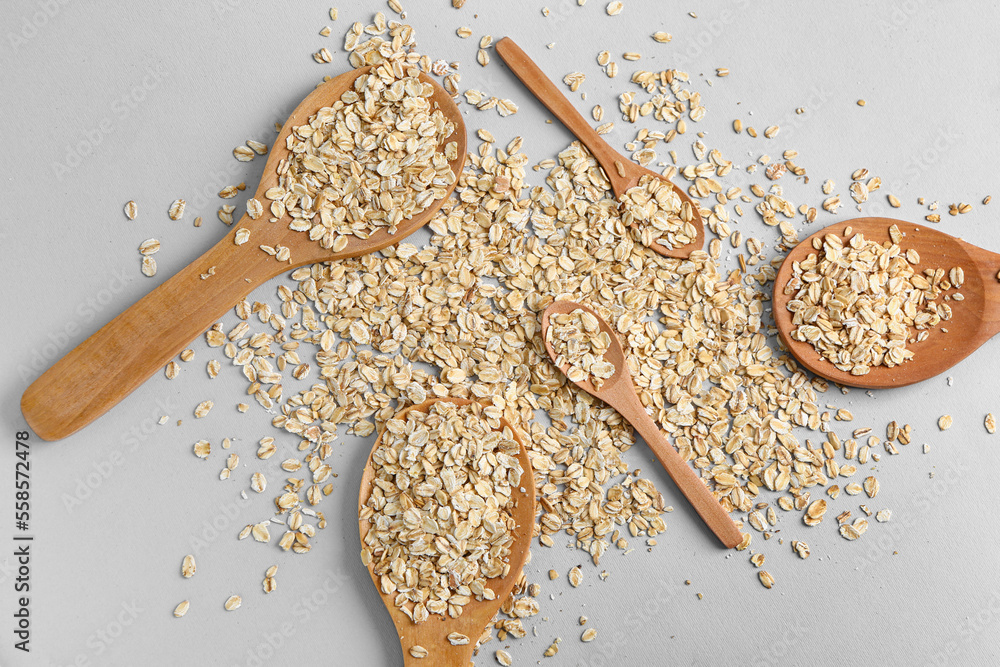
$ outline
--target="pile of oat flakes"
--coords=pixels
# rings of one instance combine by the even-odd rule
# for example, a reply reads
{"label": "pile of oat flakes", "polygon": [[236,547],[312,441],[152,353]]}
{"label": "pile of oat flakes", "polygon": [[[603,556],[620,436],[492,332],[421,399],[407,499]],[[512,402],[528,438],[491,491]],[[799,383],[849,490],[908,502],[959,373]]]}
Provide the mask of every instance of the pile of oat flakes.
{"label": "pile of oat flakes", "polygon": [[[851,422],[852,414],[820,403],[828,383],[805,374],[778,346],[768,321],[768,292],[781,256],[767,258],[762,241],[733,230],[730,209],[741,218],[746,205],[780,233],[779,252],[798,243],[795,221],[812,223],[817,207],[796,206],[782,195],[781,177],[808,178],[789,149],[778,162],[764,154],[747,172],[764,166],[769,187],[724,185],[735,164],[698,137],[691,144],[696,163],[678,167],[677,143],[707,112],[684,71],[635,72],[619,101],[624,122],[649,122],[660,129],[641,129],[627,146],[638,163],[651,166],[664,146],[671,161],[658,166],[700,202],[706,226],[716,237],[685,261],[660,256],[634,240],[598,163],[575,141],[555,158],[532,162],[519,137],[502,144],[484,129],[454,192],[429,224],[430,240],[422,247],[406,241],[372,255],[298,268],[278,284],[275,304],[243,301],[234,309],[239,322],[227,330],[219,323],[205,337],[248,378],[248,395],[276,414],[271,423],[282,433],[261,438],[257,455],[263,462],[277,451],[276,439],[297,442],[298,456],[282,461],[273,514],[240,534],[270,542],[268,527],[278,528],[280,548],[305,554],[326,520],[318,507],[332,490],[330,456],[339,431],[370,438],[401,408],[435,397],[487,398],[526,436],[540,511],[536,528],[537,544],[550,548],[563,533],[598,564],[609,550],[632,551],[637,541],[651,547],[665,528],[663,514],[671,510],[654,484],[631,471],[624,456],[636,441],[631,428],[614,410],[574,387],[550,362],[541,338],[540,312],[555,299],[571,299],[589,305],[617,330],[644,406],[729,511],[746,518],[745,550],[754,534],[769,540],[783,521],[799,536],[822,522],[827,504],[842,492],[875,498],[879,487],[874,475],[858,483],[859,468],[911,441],[911,427],[890,423],[884,440],[864,426],[843,437],[835,433],[834,421]],[[460,91],[458,65],[416,54],[413,28],[379,14],[371,25],[353,24],[344,45],[354,66],[395,58],[444,78],[445,89],[481,109],[518,107],[475,90]],[[526,635],[525,620],[539,613],[538,586],[522,578],[480,641]],[[840,534],[851,540],[862,537],[868,522],[844,512],[836,520]],[[859,171],[852,180],[851,192],[859,206],[880,184]],[[281,386],[286,374],[315,384],[288,397]],[[738,250],[739,269],[727,273],[722,267],[723,244]],[[254,472],[249,485],[258,494],[269,488],[263,472]],[[807,543],[797,538],[790,546],[803,560],[811,554]],[[481,38],[479,63],[486,65],[492,37]],[[604,52],[598,57],[610,77],[618,72]],[[839,202],[829,197],[820,208],[835,214]],[[760,582],[770,589],[775,577],[759,569]],[[754,553],[750,562],[761,568],[764,554]],[[657,32],[653,40],[666,43],[671,36]],[[496,658],[509,665],[509,655],[499,650]]]}

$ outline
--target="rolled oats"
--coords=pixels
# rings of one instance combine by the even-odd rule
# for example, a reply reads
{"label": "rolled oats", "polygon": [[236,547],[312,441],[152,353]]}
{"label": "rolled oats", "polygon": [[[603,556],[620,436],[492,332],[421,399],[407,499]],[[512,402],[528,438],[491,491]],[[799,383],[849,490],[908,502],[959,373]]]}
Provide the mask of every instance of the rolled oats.
{"label": "rolled oats", "polygon": [[906,346],[919,338],[912,331],[925,332],[951,316],[950,312],[938,307],[936,301],[944,291],[934,269],[926,269],[922,275],[916,272],[904,253],[896,243],[883,245],[864,238],[860,233],[851,235],[846,246],[839,236],[829,234],[817,245],[816,252],[793,264],[793,273],[783,291],[792,296],[786,307],[792,314],[792,339],[810,344],[820,356],[840,370],[856,375],[866,375],[876,366],[895,367],[912,359],[914,353]]}
{"label": "rolled oats", "polygon": [[464,605],[473,600],[493,599],[495,594],[488,580],[508,575],[508,559],[513,542],[511,513],[514,488],[520,484],[522,471],[518,458],[519,447],[511,432],[500,429],[500,409],[475,403],[463,406],[439,400],[424,412],[410,409],[403,418],[389,418],[370,460],[376,475],[370,496],[358,516],[371,524],[363,541],[362,558],[379,580],[382,593],[395,596],[396,605],[417,624],[433,614],[457,617]]}

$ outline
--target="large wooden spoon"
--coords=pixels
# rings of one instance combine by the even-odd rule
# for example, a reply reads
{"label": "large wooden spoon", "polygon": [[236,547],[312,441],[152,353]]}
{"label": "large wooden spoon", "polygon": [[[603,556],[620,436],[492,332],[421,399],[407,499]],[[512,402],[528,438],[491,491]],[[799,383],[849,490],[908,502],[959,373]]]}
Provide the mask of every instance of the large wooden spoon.
{"label": "large wooden spoon", "polygon": [[[296,266],[363,255],[391,246],[429,222],[445,200],[437,200],[421,213],[401,223],[391,236],[384,227],[364,239],[349,235],[347,246],[337,253],[324,248],[306,233],[290,230],[288,214],[271,223],[264,192],[277,184],[279,162],[290,155],[285,142],[294,127],[303,125],[320,108],[333,104],[370,66],[347,72],[317,87],[293,111],[273,144],[255,198],[265,205],[265,214],[254,220],[246,214],[219,243],[64,356],[26,390],[20,403],[23,415],[36,434],[44,440],[54,440],[69,436],[115,406],[250,292],[268,280]],[[433,102],[455,126],[455,131],[444,143],[455,141],[459,152],[449,165],[459,177],[467,154],[465,125],[458,107],[444,89],[428,76],[421,74],[420,79],[434,86]],[[280,244],[291,250],[290,261],[280,262],[260,249],[262,244],[273,248]],[[239,246],[234,241],[238,229],[250,230],[249,241]],[[214,275],[202,280],[202,276],[214,269]]]}
{"label": "large wooden spoon", "polygon": [[[669,442],[648,414],[636,393],[623,349],[616,333],[599,314],[587,306],[570,301],[555,301],[547,307],[542,316],[542,333],[547,351],[554,364],[558,356],[548,340],[547,332],[551,316],[560,313],[569,313],[579,309],[592,314],[597,320],[602,331],[608,334],[612,343],[603,358],[615,365],[615,373],[598,389],[587,379],[575,382],[577,386],[616,409],[640,434],[683,494],[693,506],[697,513],[722,543],[729,548],[737,547],[743,539],[739,529],[705,484]],[[560,367],[564,375],[569,368]]]}
{"label": "large wooden spoon", "polygon": [[[781,341],[804,367],[816,374],[841,384],[864,388],[885,388],[906,386],[938,375],[961,361],[1000,331],[1000,284],[996,275],[1000,267],[1000,254],[990,252],[927,226],[886,218],[859,218],[835,224],[821,230],[798,244],[786,257],[776,275],[772,302],[774,319]],[[790,335],[794,328],[787,306],[794,294],[784,291],[797,263],[816,251],[813,242],[831,234],[846,240],[845,230],[850,227],[852,235],[860,232],[866,238],[882,243],[889,241],[889,229],[894,223],[905,236],[899,246],[904,250],[915,249],[921,258],[917,269],[963,267],[965,279],[960,291],[965,300],[951,302],[953,317],[931,330],[925,340],[906,345],[915,354],[912,359],[894,367],[875,366],[865,375],[853,375],[836,367],[817,353],[809,343],[793,340]]]}
{"label": "large wooden spoon", "polygon": [[609,180],[615,196],[620,199],[626,191],[637,185],[643,176],[651,176],[669,183],[682,201],[682,216],[690,215],[697,231],[696,239],[688,245],[672,248],[667,248],[654,242],[647,246],[659,254],[675,258],[687,258],[693,251],[703,249],[705,233],[700,205],[681,188],[672,183],[662,175],[640,166],[618,153],[606,142],[597,133],[555,85],[518,45],[510,37],[503,37],[495,46],[496,52],[532,94],[562,122],[588,149],[603,169]]}
{"label": "large wooden spoon", "polygon": [[[521,435],[506,420],[501,418],[501,428],[510,430],[519,445],[518,459],[522,468],[521,486],[513,490],[515,504],[511,514],[515,522],[508,575],[488,581],[496,594],[494,600],[473,600],[465,606],[460,617],[443,619],[440,615],[433,615],[426,621],[416,624],[394,604],[394,596],[383,592],[373,564],[367,568],[372,581],[380,595],[396,627],[403,653],[404,665],[416,667],[429,665],[447,667],[465,667],[470,664],[476,642],[511,592],[520,577],[528,555],[533,532],[535,512],[535,491],[532,467]],[[371,456],[380,446],[384,429],[376,441],[364,470],[359,495],[358,512],[366,505],[371,493],[375,476]],[[435,398],[399,411],[394,418],[402,418],[410,410],[425,411],[435,402],[446,401],[460,406],[471,404],[472,400],[457,398]],[[453,646],[446,637],[454,631],[469,638],[469,644]],[[362,545],[371,527],[369,520],[359,519],[359,530]],[[417,658],[410,650],[415,646],[423,647],[427,653],[425,659]]]}

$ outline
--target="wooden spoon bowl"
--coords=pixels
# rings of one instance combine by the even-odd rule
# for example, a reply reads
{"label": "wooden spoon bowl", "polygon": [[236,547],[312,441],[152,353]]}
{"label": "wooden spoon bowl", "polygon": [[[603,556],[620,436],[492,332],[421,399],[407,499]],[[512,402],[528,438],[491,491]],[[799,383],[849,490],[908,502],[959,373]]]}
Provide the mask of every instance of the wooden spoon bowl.
{"label": "wooden spoon bowl", "polygon": [[561,121],[563,125],[587,147],[609,179],[613,192],[619,200],[631,188],[637,186],[642,176],[650,176],[668,183],[682,201],[682,212],[690,210],[697,233],[694,241],[684,246],[668,248],[654,242],[647,247],[661,255],[674,258],[688,258],[692,252],[703,248],[705,234],[701,206],[684,189],[677,186],[660,174],[645,168],[624,157],[604,141],[555,85],[518,45],[510,37],[503,37],[495,46],[495,51],[533,95]]}
{"label": "wooden spoon bowl", "polygon": [[[471,661],[476,642],[511,592],[520,577],[529,553],[535,519],[535,491],[531,463],[522,437],[505,419],[500,418],[501,428],[509,428],[519,446],[518,458],[523,470],[520,487],[513,489],[514,507],[510,510],[515,523],[513,544],[511,548],[509,573],[504,577],[488,580],[496,595],[494,600],[469,601],[458,618],[443,618],[439,615],[433,615],[424,622],[416,624],[394,604],[394,595],[384,594],[371,564],[367,569],[372,581],[392,619],[398,634],[405,664],[414,667],[427,666],[466,667]],[[359,513],[370,497],[376,473],[372,465],[372,455],[381,445],[383,430],[376,440],[365,466],[360,488],[358,509]],[[431,399],[420,404],[405,408],[396,414],[396,418],[404,417],[410,410],[425,411],[435,402],[446,401],[459,406],[471,404],[471,400],[451,397]],[[446,637],[454,631],[469,637],[470,642],[466,645],[452,646]],[[362,546],[371,526],[369,520],[359,519],[359,531]],[[409,651],[414,646],[421,646],[429,652],[425,659],[416,659]]]}
{"label": "wooden spoon bowl", "polygon": [[[786,257],[776,275],[772,297],[773,316],[781,341],[804,367],[815,374],[844,385],[873,389],[905,386],[939,375],[964,359],[1000,331],[1000,283],[996,277],[1000,265],[1000,254],[993,253],[926,226],[888,218],[859,218],[828,226],[799,243]],[[793,271],[793,264],[816,252],[812,242],[831,233],[846,241],[845,229],[851,227],[851,235],[861,233],[866,238],[882,243],[889,241],[889,227],[894,223],[904,235],[899,247],[905,251],[912,248],[920,254],[920,262],[915,269],[941,268],[947,271],[956,266],[964,268],[965,280],[959,291],[965,298],[961,301],[950,301],[953,317],[930,330],[926,340],[906,344],[915,353],[912,359],[894,367],[873,366],[868,374],[856,376],[841,370],[819,355],[809,343],[792,339],[792,314],[786,307],[795,294],[784,292]]]}
{"label": "wooden spoon bowl", "polygon": [[[558,357],[546,335],[552,315],[570,313],[578,309],[589,313],[597,319],[601,330],[609,336],[611,343],[603,358],[615,366],[615,373],[597,390],[588,378],[574,383],[582,389],[616,409],[640,434],[678,487],[705,523],[728,549],[739,545],[743,538],[737,526],[699,476],[678,453],[646,411],[636,392],[624,352],[617,334],[597,312],[587,306],[571,301],[554,301],[542,313],[542,333],[547,353],[555,364]],[[559,370],[567,375],[568,367],[563,366]]]}
{"label": "wooden spoon bowl", "polygon": [[[400,223],[394,235],[381,228],[364,240],[350,235],[345,249],[337,252],[324,248],[306,233],[289,229],[290,218],[287,214],[273,223],[264,193],[278,182],[278,162],[290,156],[285,141],[295,127],[305,124],[318,109],[332,104],[374,65],[345,73],[317,87],[292,112],[272,146],[255,198],[265,206],[265,214],[254,220],[245,214],[221,241],[189,265],[99,330],[46,371],[25,392],[20,403],[23,415],[36,434],[44,440],[56,440],[72,434],[112,408],[171,359],[251,291],[273,277],[301,265],[353,257],[377,251],[401,241],[431,220],[448,196],[433,202],[426,210]],[[436,81],[421,73],[420,80],[435,87],[432,102],[455,126],[455,132],[441,144],[456,141],[458,152],[450,167],[460,177],[467,154],[466,131],[462,116],[454,101]],[[290,260],[282,263],[259,248],[263,245],[275,248],[280,245],[290,248]],[[249,241],[239,246],[235,242],[236,232],[243,227],[250,231]],[[214,273],[203,280],[202,274]]]}

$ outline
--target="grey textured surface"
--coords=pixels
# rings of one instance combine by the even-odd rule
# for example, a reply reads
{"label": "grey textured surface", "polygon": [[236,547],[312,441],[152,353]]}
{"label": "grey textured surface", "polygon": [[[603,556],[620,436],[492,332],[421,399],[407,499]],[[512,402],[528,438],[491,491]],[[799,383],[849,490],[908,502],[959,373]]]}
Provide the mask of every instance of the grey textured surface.
{"label": "grey textured surface", "polygon": [[[333,456],[336,491],[323,505],[331,523],[305,557],[234,539],[241,526],[268,516],[269,496],[240,500],[239,489],[253,468],[243,465],[229,482],[218,481],[219,458],[207,464],[189,453],[194,440],[232,438],[240,455],[251,459],[255,441],[273,431],[262,408],[236,412],[246,384],[231,366],[209,381],[204,363],[220,356],[196,340],[196,356],[173,382],[158,374],[106,416],[64,442],[32,440],[32,652],[13,649],[13,438],[25,425],[17,407],[21,391],[51,362],[213,244],[223,234],[215,191],[234,182],[256,185],[264,160],[238,164],[229,152],[248,137],[271,142],[273,128],[322,77],[348,68],[342,52],[331,65],[316,65],[309,55],[321,46],[339,47],[351,21],[368,21],[384,2],[344,3],[338,23],[328,21],[328,4],[226,1],[143,4],[32,0],[7,4],[2,31],[5,213],[0,231],[5,329],[0,397],[0,665],[394,665],[402,661],[391,625],[361,566],[354,513],[357,478],[372,439],[346,439]],[[675,509],[655,549],[610,553],[598,568],[570,547],[536,548],[527,575],[542,584],[542,610],[526,639],[506,642],[517,664],[884,664],[987,665],[999,659],[1000,583],[995,573],[997,514],[993,510],[1000,446],[981,426],[987,411],[999,412],[996,340],[944,377],[891,392],[831,391],[824,399],[880,432],[890,418],[914,424],[914,443],[874,466],[883,488],[871,509],[892,508],[894,518],[848,544],[828,522],[813,530],[784,514],[777,538],[755,540],[777,582],[770,592],[761,587],[746,554],[720,551],[641,443],[626,458],[655,480]],[[570,138],[499,62],[475,65],[477,37],[511,35],[554,79],[576,69],[587,74],[585,111],[598,102],[618,121],[616,94],[629,88],[623,51],[641,51],[638,67],[687,69],[709,115],[673,146],[687,164],[694,130],[742,167],[764,154],[796,148],[812,182],[785,185],[792,202],[819,205],[821,181],[833,177],[845,199],[851,171],[865,166],[886,184],[864,212],[887,214],[886,192],[904,200],[896,216],[917,222],[928,212],[915,199],[974,203],[972,214],[944,218],[939,229],[1000,251],[994,208],[978,204],[999,185],[990,162],[997,149],[1000,53],[994,43],[1000,9],[992,2],[770,3],[674,3],[627,0],[621,16],[608,18],[600,1],[551,0],[547,19],[540,3],[469,1],[459,12],[446,1],[405,1],[421,52],[462,63],[463,85],[517,101],[521,111],[510,119],[472,109],[466,120],[471,131],[485,125],[502,141],[521,134],[532,162],[554,155]],[[154,280],[140,275],[137,245],[153,235],[163,243]],[[738,117],[758,128],[783,126],[773,141],[733,135],[729,124]],[[773,246],[777,236],[751,212],[738,225]],[[609,49],[624,71],[612,81],[599,72],[594,56]],[[279,591],[265,597],[259,586],[265,569],[278,563]],[[196,551],[199,573],[189,581],[179,576],[181,558]],[[807,539],[814,555],[803,563],[790,552],[789,539]],[[185,219],[173,223],[165,211],[178,196],[189,201]],[[600,632],[593,644],[580,643],[579,614]],[[610,139],[619,148],[638,128],[619,122]],[[586,583],[571,590],[564,573],[582,563]],[[209,417],[195,421],[192,408],[209,397],[217,404]],[[226,614],[222,602],[234,592],[245,599],[241,610]],[[121,208],[129,198],[138,201],[139,219],[127,222]],[[955,426],[940,434],[934,422],[943,413],[954,414]],[[173,619],[171,609],[184,598],[192,602],[185,619]],[[848,205],[836,217],[821,212],[817,225],[853,217]],[[656,44],[647,36],[658,29],[674,34],[671,44]],[[494,665],[495,638],[476,661]],[[558,657],[541,658],[555,637],[562,637]],[[272,302],[277,279],[253,294]],[[833,508],[857,510],[857,501],[842,497]],[[453,32],[470,25],[475,38],[460,41]],[[551,583],[544,573],[552,567],[564,575]],[[715,67],[729,67],[729,78],[715,78]],[[743,175],[733,183],[764,182]],[[329,23],[333,37],[316,34]]]}

